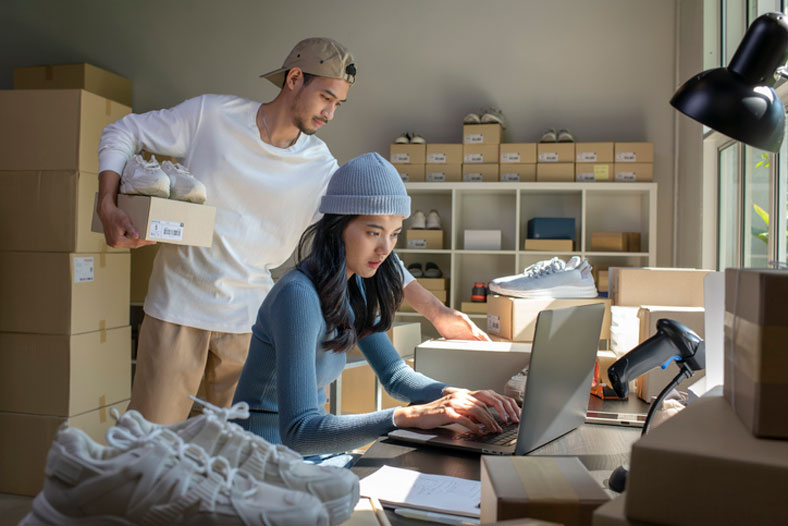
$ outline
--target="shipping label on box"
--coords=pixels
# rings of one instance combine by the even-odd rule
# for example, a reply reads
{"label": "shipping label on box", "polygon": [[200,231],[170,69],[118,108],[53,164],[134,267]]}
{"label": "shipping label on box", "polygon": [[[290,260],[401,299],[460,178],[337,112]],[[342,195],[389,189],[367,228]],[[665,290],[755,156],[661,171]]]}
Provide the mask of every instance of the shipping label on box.
{"label": "shipping label on box", "polygon": [[425,182],[425,171],[426,169],[424,164],[402,164],[394,164],[403,182]]}
{"label": "shipping label on box", "polygon": [[575,159],[575,143],[538,143],[537,148],[537,163],[574,163]]}
{"label": "shipping label on box", "polygon": [[575,180],[579,182],[604,182],[613,181],[614,165],[610,163],[577,163],[575,166]]}
{"label": "shipping label on box", "polygon": [[467,144],[463,146],[463,163],[467,164],[474,163],[486,163],[490,164],[493,163],[498,164],[499,146],[494,144]]}
{"label": "shipping label on box", "polygon": [[463,161],[463,144],[451,144],[429,143],[426,146],[426,163],[431,164],[461,164]]}
{"label": "shipping label on box", "polygon": [[537,162],[537,148],[536,143],[505,143],[500,145],[500,163],[533,164]]}
{"label": "shipping label on box", "polygon": [[487,330],[491,333],[507,340],[528,342],[533,341],[534,330],[539,312],[549,309],[554,309],[599,303],[605,304],[605,312],[601,332],[600,339],[608,339],[610,335],[610,300],[606,298],[563,299],[547,298],[529,299],[495,295],[488,295],[487,301],[488,305]]}
{"label": "shipping label on box", "polygon": [[536,181],[536,163],[530,163],[526,164],[522,163],[509,163],[500,165],[500,182],[532,182]]}
{"label": "shipping label on box", "polygon": [[426,144],[390,144],[390,162],[394,164],[400,163],[411,164],[425,164],[426,160]]}
{"label": "shipping label on box", "polygon": [[648,182],[653,180],[653,163],[614,163],[615,181],[618,182]]}
{"label": "shipping label on box", "polygon": [[704,306],[704,276],[711,271],[700,269],[651,268],[617,267],[610,267],[610,297],[614,305],[627,305],[631,306],[652,305],[665,305],[687,307]]}
{"label": "shipping label on box", "polygon": [[501,143],[502,133],[502,126],[499,124],[465,124],[463,127],[463,144],[478,144],[497,145]]}
{"label": "shipping label on box", "polygon": [[132,85],[130,80],[119,75],[86,63],[70,64],[47,65],[27,67],[14,67],[13,74],[14,89],[83,89],[87,91],[130,107],[132,103]]}
{"label": "shipping label on box", "polygon": [[537,182],[570,182],[574,181],[575,175],[575,167],[574,163],[537,163],[536,178]]}
{"label": "shipping label on box", "polygon": [[425,164],[425,178],[426,182],[458,182],[462,180],[462,163],[451,163],[449,164]]}
{"label": "shipping label on box", "polygon": [[596,143],[576,143],[575,148],[575,161],[578,163],[612,163],[614,160],[614,142],[598,142]]}
{"label": "shipping label on box", "polygon": [[497,182],[499,175],[499,164],[463,164],[462,168],[463,172],[463,182]]}
{"label": "shipping label on box", "polygon": [[412,249],[423,249],[438,250],[443,249],[443,230],[411,229],[406,230],[406,238],[407,248]]}
{"label": "shipping label on box", "polygon": [[616,142],[614,147],[616,163],[628,162],[635,163],[654,163],[653,143],[649,142]]}

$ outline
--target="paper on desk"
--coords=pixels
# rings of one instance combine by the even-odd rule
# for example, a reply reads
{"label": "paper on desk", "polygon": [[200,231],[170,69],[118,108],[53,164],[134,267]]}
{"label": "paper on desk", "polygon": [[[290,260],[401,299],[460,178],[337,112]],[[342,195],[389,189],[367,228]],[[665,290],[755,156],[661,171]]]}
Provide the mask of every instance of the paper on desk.
{"label": "paper on desk", "polygon": [[416,471],[388,466],[384,466],[360,481],[360,494],[365,497],[377,497],[381,503],[473,517],[480,517],[480,482],[450,476],[423,474]]}

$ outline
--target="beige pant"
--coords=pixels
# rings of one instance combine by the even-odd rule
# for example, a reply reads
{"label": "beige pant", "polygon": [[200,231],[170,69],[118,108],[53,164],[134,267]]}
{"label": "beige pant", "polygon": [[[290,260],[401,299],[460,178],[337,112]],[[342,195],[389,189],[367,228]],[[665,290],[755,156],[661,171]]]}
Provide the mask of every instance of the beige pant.
{"label": "beige pant", "polygon": [[129,408],[137,410],[148,420],[162,424],[171,424],[183,421],[187,418],[193,403],[189,396],[196,395],[204,373],[207,401],[222,408],[230,406],[249,348],[251,333],[236,334],[209,331],[173,324],[146,315],[141,325],[138,341],[136,368]]}

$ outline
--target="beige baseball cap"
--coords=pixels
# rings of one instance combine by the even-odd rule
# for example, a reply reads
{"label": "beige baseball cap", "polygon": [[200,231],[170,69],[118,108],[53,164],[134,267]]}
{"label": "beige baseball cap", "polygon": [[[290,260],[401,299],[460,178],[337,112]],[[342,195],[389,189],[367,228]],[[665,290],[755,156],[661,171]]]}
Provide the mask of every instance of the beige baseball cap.
{"label": "beige baseball cap", "polygon": [[296,45],[286,58],[282,67],[260,76],[269,80],[278,87],[282,87],[287,70],[298,66],[304,73],[332,78],[344,79],[353,85],[355,80],[356,70],[352,55],[341,43],[328,38],[314,37],[303,40]]}

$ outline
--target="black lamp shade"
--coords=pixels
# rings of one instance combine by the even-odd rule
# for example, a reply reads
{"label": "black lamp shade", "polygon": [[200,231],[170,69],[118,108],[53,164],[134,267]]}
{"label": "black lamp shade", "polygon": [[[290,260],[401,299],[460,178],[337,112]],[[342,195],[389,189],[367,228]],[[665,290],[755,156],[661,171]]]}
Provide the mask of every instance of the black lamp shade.
{"label": "black lamp shade", "polygon": [[727,68],[719,68],[705,71],[689,80],[675,93],[670,102],[675,108],[695,120],[737,140],[758,148],[774,152],[778,151],[783,140],[785,131],[785,110],[782,102],[772,87],[775,81],[775,71],[788,60],[788,22],[783,14],[769,13],[759,17],[749,28]]}

